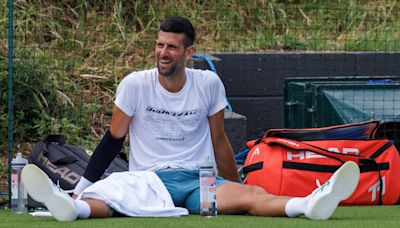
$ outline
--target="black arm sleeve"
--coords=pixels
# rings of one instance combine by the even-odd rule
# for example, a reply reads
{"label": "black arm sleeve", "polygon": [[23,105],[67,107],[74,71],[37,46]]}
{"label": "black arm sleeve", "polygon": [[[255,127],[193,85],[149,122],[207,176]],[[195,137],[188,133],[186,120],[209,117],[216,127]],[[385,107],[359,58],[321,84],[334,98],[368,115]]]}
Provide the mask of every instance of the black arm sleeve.
{"label": "black arm sleeve", "polygon": [[108,130],[94,151],[91,157],[83,175],[86,179],[94,183],[95,182],[100,179],[100,178],[106,170],[113,160],[118,154],[121,151],[125,137],[119,139],[115,139],[111,134],[109,130]]}

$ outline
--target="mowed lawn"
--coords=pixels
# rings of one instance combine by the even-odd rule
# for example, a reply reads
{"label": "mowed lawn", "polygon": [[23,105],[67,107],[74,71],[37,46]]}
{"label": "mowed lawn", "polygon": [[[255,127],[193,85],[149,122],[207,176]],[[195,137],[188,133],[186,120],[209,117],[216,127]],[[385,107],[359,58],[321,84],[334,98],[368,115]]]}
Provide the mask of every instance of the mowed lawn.
{"label": "mowed lawn", "polygon": [[331,218],[325,221],[312,221],[303,217],[297,218],[284,218],[260,217],[241,215],[220,215],[215,218],[207,218],[196,215],[170,218],[118,218],[96,219],[80,220],[72,222],[59,222],[51,218],[43,218],[33,217],[29,215],[14,215],[8,210],[0,210],[0,227],[39,227],[43,228],[47,227],[56,228],[66,227],[70,228],[75,227],[93,227],[97,228],[108,227],[116,228],[121,227],[171,227],[175,228],[190,227],[239,227],[243,228],[266,227],[333,227],[337,228],[342,227],[361,227],[365,228],[370,227],[400,227],[400,205],[394,206],[361,206],[339,207]]}

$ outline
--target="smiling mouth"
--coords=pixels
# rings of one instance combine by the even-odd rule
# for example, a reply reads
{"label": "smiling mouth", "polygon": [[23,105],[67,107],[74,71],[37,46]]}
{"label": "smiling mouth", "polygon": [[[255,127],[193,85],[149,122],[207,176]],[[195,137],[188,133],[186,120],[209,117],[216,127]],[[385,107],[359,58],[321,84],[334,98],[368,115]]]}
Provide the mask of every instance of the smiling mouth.
{"label": "smiling mouth", "polygon": [[170,60],[164,59],[162,59],[160,60],[158,65],[161,67],[168,67],[172,62]]}
{"label": "smiling mouth", "polygon": [[172,62],[168,59],[162,59],[161,58],[160,63],[164,64],[168,64]]}

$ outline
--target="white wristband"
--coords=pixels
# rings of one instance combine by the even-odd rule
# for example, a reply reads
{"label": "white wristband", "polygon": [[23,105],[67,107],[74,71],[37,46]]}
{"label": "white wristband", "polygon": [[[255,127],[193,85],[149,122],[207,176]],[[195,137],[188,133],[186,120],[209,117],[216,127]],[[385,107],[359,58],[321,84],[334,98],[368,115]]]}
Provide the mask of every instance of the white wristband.
{"label": "white wristband", "polygon": [[88,187],[94,183],[90,181],[89,180],[82,176],[80,180],[76,186],[74,190],[74,194],[78,196],[81,193]]}

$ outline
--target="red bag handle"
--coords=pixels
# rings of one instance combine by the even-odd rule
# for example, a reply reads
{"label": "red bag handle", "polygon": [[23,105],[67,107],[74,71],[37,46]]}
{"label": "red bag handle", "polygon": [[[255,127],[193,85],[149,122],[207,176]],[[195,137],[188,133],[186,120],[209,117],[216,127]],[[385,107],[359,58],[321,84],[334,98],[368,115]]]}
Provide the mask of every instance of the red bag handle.
{"label": "red bag handle", "polygon": [[362,164],[368,163],[372,161],[373,163],[376,162],[372,159],[350,154],[344,154],[332,152],[322,148],[302,142],[296,140],[284,138],[269,137],[264,140],[264,141],[267,145],[271,146],[272,145],[278,145],[296,150],[305,150],[310,151],[329,157],[340,161],[343,163],[347,161],[353,161],[359,164],[364,163]]}

